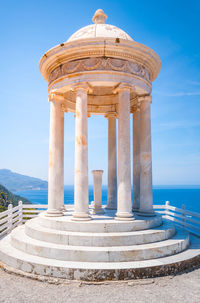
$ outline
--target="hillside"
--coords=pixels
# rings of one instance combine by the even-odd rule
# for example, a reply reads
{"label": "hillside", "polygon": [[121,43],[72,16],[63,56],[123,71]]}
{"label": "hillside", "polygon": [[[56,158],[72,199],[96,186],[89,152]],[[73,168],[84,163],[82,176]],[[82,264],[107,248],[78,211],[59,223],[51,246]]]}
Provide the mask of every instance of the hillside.
{"label": "hillside", "polygon": [[16,195],[12,193],[6,188],[0,184],[0,212],[6,210],[8,206],[9,203],[13,204],[13,206],[17,206],[19,201],[21,200],[24,204],[31,204],[31,202],[27,199],[20,196]]}
{"label": "hillside", "polygon": [[9,190],[13,192],[18,191],[28,190],[39,189],[47,189],[48,187],[48,182],[40,179],[39,178],[35,178],[20,174],[10,171],[12,170],[4,169],[0,169],[0,184],[2,184],[4,186]]}

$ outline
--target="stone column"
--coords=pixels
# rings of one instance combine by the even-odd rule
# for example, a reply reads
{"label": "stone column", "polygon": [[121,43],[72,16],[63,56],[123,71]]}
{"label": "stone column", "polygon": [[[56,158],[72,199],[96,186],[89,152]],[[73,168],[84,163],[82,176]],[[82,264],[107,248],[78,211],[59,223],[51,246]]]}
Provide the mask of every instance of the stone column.
{"label": "stone column", "polygon": [[155,215],[153,208],[152,184],[152,167],[151,144],[151,114],[150,110],[151,96],[147,96],[140,99],[140,137],[140,210],[138,214],[146,216],[150,216]]}
{"label": "stone column", "polygon": [[62,112],[63,112],[62,116],[63,122],[62,120],[61,134],[61,138],[63,138],[62,143],[62,150],[61,148],[62,154],[61,158],[62,160],[62,175],[63,183],[61,184],[62,188],[62,196],[61,198],[62,202],[62,206],[61,210],[65,212],[66,210],[64,203],[64,117],[65,111],[63,107],[61,105]]}
{"label": "stone column", "polygon": [[118,197],[116,219],[119,220],[133,220],[132,208],[131,201],[131,170],[130,147],[130,88],[126,86],[120,86],[118,89],[118,99],[119,97],[118,104]]}
{"label": "stone column", "polygon": [[92,214],[103,214],[104,212],[103,208],[102,207],[102,178],[103,170],[93,170],[92,172],[93,176],[94,196],[94,208],[92,210]]}
{"label": "stone column", "polygon": [[117,207],[117,167],[116,146],[116,114],[114,113],[108,113],[104,116],[108,119],[108,181],[107,202],[107,209],[116,209]]}
{"label": "stone column", "polygon": [[64,200],[64,151],[64,131],[63,133],[64,127],[64,113],[60,102],[54,100],[54,93],[50,97],[50,131],[49,154],[49,166],[48,189],[48,209],[46,215],[49,216],[62,216],[63,214],[61,210],[63,206]]}
{"label": "stone column", "polygon": [[87,107],[87,92],[88,90],[86,86],[82,85],[75,87],[76,97],[76,102],[75,135],[75,172],[74,195],[74,204],[75,210],[73,216],[73,220],[90,220],[89,212],[88,197],[88,133],[87,120],[88,116]]}
{"label": "stone column", "polygon": [[140,205],[140,110],[138,106],[135,109],[134,107],[133,116],[133,211],[139,211]]}

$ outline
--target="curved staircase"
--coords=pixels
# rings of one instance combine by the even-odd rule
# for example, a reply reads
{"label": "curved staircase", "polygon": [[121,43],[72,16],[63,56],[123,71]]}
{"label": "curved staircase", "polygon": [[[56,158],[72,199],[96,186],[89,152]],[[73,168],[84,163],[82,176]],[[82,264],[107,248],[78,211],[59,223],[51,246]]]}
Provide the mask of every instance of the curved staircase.
{"label": "curved staircase", "polygon": [[104,215],[93,215],[93,220],[82,222],[71,220],[72,214],[72,208],[65,213],[64,217],[46,217],[44,212],[37,217],[16,228],[6,237],[0,241],[0,260],[5,264],[15,269],[38,275],[44,275],[69,279],[97,280],[114,279],[112,280],[139,278],[150,277],[172,273],[194,265],[199,261],[200,251],[200,243],[199,239],[192,237],[190,242],[189,234],[185,231],[175,227],[173,223],[163,219],[158,215],[154,217],[144,218],[135,215],[135,221],[118,221],[114,219],[115,212],[106,210]]}

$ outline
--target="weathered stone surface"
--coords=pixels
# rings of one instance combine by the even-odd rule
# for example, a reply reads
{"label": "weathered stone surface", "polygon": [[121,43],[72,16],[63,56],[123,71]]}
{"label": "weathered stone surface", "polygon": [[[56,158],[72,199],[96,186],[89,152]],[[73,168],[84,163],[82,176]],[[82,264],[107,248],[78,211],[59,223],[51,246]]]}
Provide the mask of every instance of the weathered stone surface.
{"label": "weathered stone surface", "polygon": [[136,220],[131,222],[119,221],[112,220],[115,216],[115,210],[109,210],[105,209],[105,214],[100,216],[91,215],[93,220],[91,220],[82,224],[82,222],[72,222],[71,219],[74,210],[68,207],[65,216],[61,217],[49,218],[45,216],[45,213],[41,213],[38,217],[38,223],[42,226],[53,229],[58,230],[68,231],[85,232],[95,232],[99,233],[106,232],[124,232],[140,230],[144,230],[160,226],[162,225],[162,218],[160,215],[150,218],[134,215]]}
{"label": "weathered stone surface", "polygon": [[150,243],[161,241],[171,238],[175,233],[175,228],[174,223],[166,222],[161,226],[151,229],[137,231],[111,232],[84,232],[55,230],[53,229],[44,227],[39,224],[38,218],[28,221],[25,226],[25,231],[28,236],[38,240],[55,243],[69,245],[94,246],[96,247],[115,246],[134,245]]}
{"label": "weathered stone surface", "polygon": [[140,207],[140,110],[138,106],[133,110],[133,211],[136,210],[138,211]]}
{"label": "weathered stone surface", "polygon": [[102,180],[103,170],[94,170],[92,171],[93,177],[93,190],[94,194],[93,209],[91,211],[92,214],[104,214],[104,209],[102,207]]}
{"label": "weathered stone surface", "polygon": [[75,143],[75,169],[74,174],[75,178],[74,187],[74,209],[73,220],[90,220],[90,217],[88,213],[89,209],[88,190],[88,133],[87,118],[88,114],[87,107],[87,87],[81,85],[77,85],[75,89],[76,93],[76,112]]}
{"label": "weathered stone surface", "polygon": [[165,241],[136,245],[116,246],[81,246],[77,243],[73,245],[60,244],[33,239],[32,237],[26,235],[24,231],[24,226],[15,229],[11,235],[11,245],[16,248],[26,253],[47,258],[61,260],[69,261],[92,262],[120,262],[146,260],[153,259],[170,255],[181,252],[187,248],[189,244],[189,238],[187,233],[180,231],[170,239],[166,239]]}
{"label": "weathered stone surface", "polygon": [[132,208],[131,199],[131,169],[130,146],[130,87],[123,85],[119,87],[118,94],[119,92],[118,109],[119,114],[118,117],[118,178],[117,203],[117,207],[116,220],[133,220]]}
{"label": "weathered stone surface", "polygon": [[160,276],[172,274],[175,274],[186,269],[190,269],[200,265],[200,240],[192,236],[191,239],[191,247],[185,251],[176,255],[158,259],[136,262],[104,263],[72,262],[53,260],[29,255],[17,250],[10,245],[10,238],[8,235],[0,244],[0,257],[2,262],[1,265],[3,267],[10,266],[9,270],[20,273],[29,273],[30,278],[35,275],[50,276],[73,280],[97,281],[112,280],[126,280]]}
{"label": "weathered stone surface", "polygon": [[110,209],[117,209],[117,156],[116,135],[116,114],[114,113],[109,113],[105,116],[108,120],[108,177],[107,202],[107,208]]}
{"label": "weathered stone surface", "polygon": [[101,71],[99,70],[107,71],[124,72],[126,73],[135,75],[139,77],[143,78],[148,81],[150,80],[150,76],[148,70],[142,65],[138,63],[130,62],[128,60],[111,58],[109,57],[104,57],[100,58],[92,58],[80,59],[72,61],[70,61],[64,64],[59,66],[54,70],[51,73],[49,79],[49,83],[50,83],[61,77],[63,77],[77,72],[92,71]]}
{"label": "weathered stone surface", "polygon": [[62,216],[63,214],[61,210],[64,204],[64,113],[62,110],[61,105],[52,98],[50,104],[50,132],[49,155],[49,175],[48,180],[49,178],[48,187],[48,210],[46,215],[51,216]]}

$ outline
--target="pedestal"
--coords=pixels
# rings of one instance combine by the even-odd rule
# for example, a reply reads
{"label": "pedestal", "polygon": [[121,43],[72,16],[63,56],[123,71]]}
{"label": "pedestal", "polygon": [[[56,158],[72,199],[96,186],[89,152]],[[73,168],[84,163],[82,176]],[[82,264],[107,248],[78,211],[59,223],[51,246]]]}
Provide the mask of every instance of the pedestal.
{"label": "pedestal", "polygon": [[94,195],[93,208],[91,212],[93,214],[103,214],[104,212],[103,208],[102,207],[102,178],[103,170],[93,170],[92,172],[93,176],[94,188]]}

